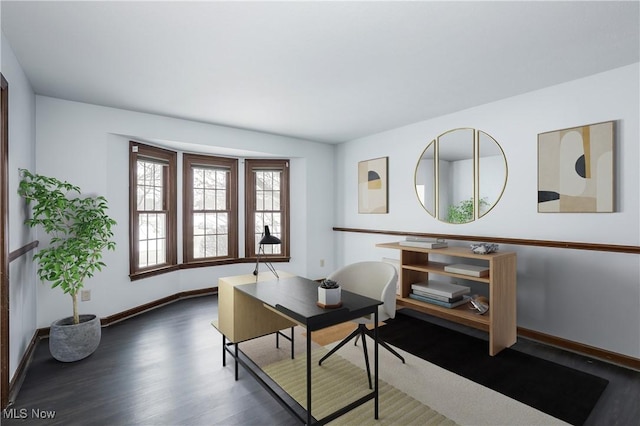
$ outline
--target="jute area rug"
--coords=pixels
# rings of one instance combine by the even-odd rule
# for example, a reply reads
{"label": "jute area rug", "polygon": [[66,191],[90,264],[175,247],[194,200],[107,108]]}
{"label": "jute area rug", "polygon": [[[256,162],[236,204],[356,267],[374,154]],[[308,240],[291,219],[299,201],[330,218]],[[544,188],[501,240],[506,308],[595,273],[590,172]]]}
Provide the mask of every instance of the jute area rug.
{"label": "jute area rug", "polygon": [[[316,419],[325,417],[340,407],[369,393],[368,381],[363,371],[341,357],[335,355],[326,360],[321,367],[317,361],[328,351],[322,348],[312,352],[312,384],[312,413]],[[445,426],[456,425],[453,421],[380,379],[379,384],[379,420],[374,419],[373,401],[365,403],[335,420],[329,424],[342,425],[439,425]],[[262,369],[273,379],[291,396],[303,406],[306,406],[306,357],[302,356],[293,360],[287,359],[267,366]]]}
{"label": "jute area rug", "polygon": [[[522,403],[425,361],[402,350],[396,349],[406,360],[405,364],[380,347],[379,354],[379,369],[381,390],[380,401],[380,419],[376,423],[373,418],[373,403],[369,402],[358,408],[364,410],[365,417],[358,421],[342,416],[331,424],[376,424],[403,425],[412,423],[402,422],[399,417],[406,409],[396,409],[391,417],[383,408],[387,396],[382,391],[383,383],[406,395],[408,401],[420,403],[421,409],[433,411],[443,417],[434,417],[435,423],[424,422],[415,424],[452,424],[485,426],[537,426],[567,425],[568,424]],[[279,374],[272,371],[291,363],[289,342],[281,338],[279,350],[275,348],[275,337],[271,335],[240,344],[240,348],[258,365],[270,374]],[[330,361],[349,366],[350,374],[355,374],[353,383],[361,383],[365,393],[368,388],[361,343],[355,346],[350,341],[320,367],[329,366]],[[302,371],[294,370],[293,376],[304,383],[306,362],[304,328],[295,326],[295,363]],[[335,392],[340,388],[351,388],[351,381],[344,386],[333,385],[328,391],[316,390],[317,375],[314,371],[314,384],[312,396],[317,397],[323,396],[344,405]],[[312,341],[312,351],[317,356],[339,343],[339,339],[325,346]],[[347,335],[356,325],[342,326],[342,335]],[[312,405],[314,414],[321,409],[319,402]],[[373,359],[373,345],[368,345],[371,362]],[[306,403],[306,396],[301,400],[303,407]],[[341,335],[330,330],[329,334]]]}

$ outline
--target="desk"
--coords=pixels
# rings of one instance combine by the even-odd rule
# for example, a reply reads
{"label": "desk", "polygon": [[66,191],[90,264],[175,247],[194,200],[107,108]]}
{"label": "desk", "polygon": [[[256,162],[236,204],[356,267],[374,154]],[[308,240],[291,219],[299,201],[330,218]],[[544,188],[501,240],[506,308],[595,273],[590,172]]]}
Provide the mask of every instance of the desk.
{"label": "desk", "polygon": [[[342,307],[334,309],[324,309],[316,306],[318,282],[296,276],[282,277],[278,280],[257,282],[235,285],[234,290],[236,295],[241,294],[261,303],[263,310],[279,315],[288,321],[299,324],[307,329],[306,338],[306,365],[307,403],[302,417],[295,409],[286,405],[284,400],[277,398],[291,413],[307,424],[324,424],[329,422],[358,406],[372,399],[374,400],[374,418],[378,420],[378,345],[374,344],[374,389],[370,393],[327,416],[322,419],[317,420],[312,417],[311,396],[311,332],[370,314],[374,314],[374,334],[377,338],[378,306],[383,302],[346,291],[342,290]],[[240,362],[246,368],[251,371],[251,364],[245,362],[240,358],[236,357],[236,362]],[[276,392],[271,388],[270,393],[277,397]],[[236,348],[235,353],[238,354],[236,341],[234,344]],[[259,380],[258,374],[252,373]],[[223,303],[219,298],[219,304]]]}
{"label": "desk", "polygon": [[[230,342],[236,343],[276,332],[296,325],[297,324],[273,312],[264,309],[263,303],[241,292],[235,291],[237,286],[256,282],[256,277],[252,274],[246,274],[237,276],[225,277],[218,279],[218,329]],[[257,280],[259,282],[274,280],[274,275],[269,271],[259,273]],[[289,272],[278,271],[279,276],[283,278],[294,277]]]}

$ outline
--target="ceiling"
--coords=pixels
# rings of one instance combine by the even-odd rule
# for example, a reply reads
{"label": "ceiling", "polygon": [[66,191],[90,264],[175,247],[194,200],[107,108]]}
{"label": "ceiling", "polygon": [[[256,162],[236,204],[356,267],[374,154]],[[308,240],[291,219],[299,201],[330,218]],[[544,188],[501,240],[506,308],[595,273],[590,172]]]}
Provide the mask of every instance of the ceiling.
{"label": "ceiling", "polygon": [[502,2],[184,2],[117,2],[15,2],[3,0],[1,4],[2,29],[36,94],[89,103],[271,133],[327,143],[340,143],[640,61],[640,10],[638,1]]}

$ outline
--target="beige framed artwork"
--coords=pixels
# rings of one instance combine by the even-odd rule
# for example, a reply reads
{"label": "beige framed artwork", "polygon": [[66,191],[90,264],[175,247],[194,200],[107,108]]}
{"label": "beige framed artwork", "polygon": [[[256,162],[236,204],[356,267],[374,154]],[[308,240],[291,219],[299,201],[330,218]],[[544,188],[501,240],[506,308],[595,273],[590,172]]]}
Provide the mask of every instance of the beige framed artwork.
{"label": "beige framed artwork", "polygon": [[538,213],[589,213],[614,211],[614,161],[615,121],[592,124],[538,134]]}
{"label": "beige framed artwork", "polygon": [[388,213],[388,156],[374,159],[358,162],[358,213]]}

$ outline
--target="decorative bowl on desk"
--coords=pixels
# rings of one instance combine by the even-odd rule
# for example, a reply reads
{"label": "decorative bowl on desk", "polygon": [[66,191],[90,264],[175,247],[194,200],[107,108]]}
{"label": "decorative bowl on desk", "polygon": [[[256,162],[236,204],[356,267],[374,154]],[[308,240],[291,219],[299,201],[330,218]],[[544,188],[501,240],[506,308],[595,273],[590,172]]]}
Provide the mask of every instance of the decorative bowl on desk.
{"label": "decorative bowl on desk", "polygon": [[472,251],[476,254],[489,254],[498,251],[498,244],[490,243],[480,243],[478,244],[471,244],[470,246]]}
{"label": "decorative bowl on desk", "polygon": [[336,308],[342,306],[341,299],[341,288],[338,283],[332,280],[324,279],[318,289],[318,300],[317,305],[323,308]]}

